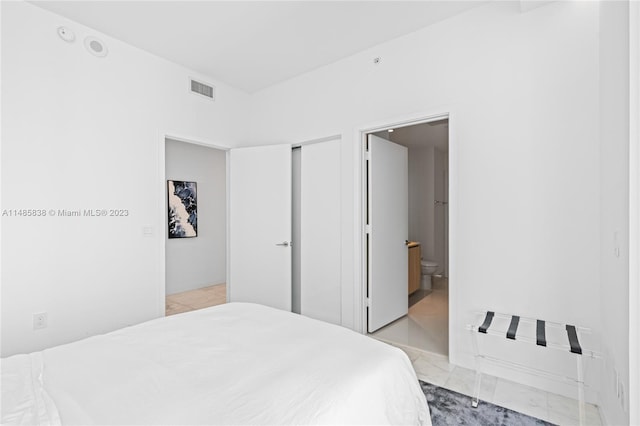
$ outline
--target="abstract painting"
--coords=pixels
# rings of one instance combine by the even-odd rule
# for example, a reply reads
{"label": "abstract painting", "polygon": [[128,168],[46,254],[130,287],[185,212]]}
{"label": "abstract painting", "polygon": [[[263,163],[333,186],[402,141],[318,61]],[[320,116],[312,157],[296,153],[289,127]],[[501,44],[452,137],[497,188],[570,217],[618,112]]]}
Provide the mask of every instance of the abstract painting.
{"label": "abstract painting", "polygon": [[185,181],[167,180],[168,192],[168,238],[188,238],[197,236],[197,183]]}

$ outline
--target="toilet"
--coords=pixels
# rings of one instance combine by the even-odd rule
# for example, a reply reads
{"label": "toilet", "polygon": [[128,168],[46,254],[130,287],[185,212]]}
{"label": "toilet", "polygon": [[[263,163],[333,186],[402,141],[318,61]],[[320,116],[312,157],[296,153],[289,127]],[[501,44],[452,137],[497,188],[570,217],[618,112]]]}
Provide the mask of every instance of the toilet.
{"label": "toilet", "polygon": [[436,262],[431,261],[422,259],[421,262],[421,283],[420,288],[423,290],[432,290],[432,276],[435,272],[438,266]]}

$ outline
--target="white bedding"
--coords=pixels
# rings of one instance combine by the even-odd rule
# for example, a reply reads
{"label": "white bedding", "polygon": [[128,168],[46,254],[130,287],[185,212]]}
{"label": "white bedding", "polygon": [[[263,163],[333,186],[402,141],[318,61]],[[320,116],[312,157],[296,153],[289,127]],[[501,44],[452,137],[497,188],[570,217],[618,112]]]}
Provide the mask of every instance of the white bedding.
{"label": "white bedding", "polygon": [[340,327],[255,304],[231,303],[156,320],[28,355],[16,355],[2,360],[2,424],[141,424],[431,424],[426,401],[408,357],[400,350]]}

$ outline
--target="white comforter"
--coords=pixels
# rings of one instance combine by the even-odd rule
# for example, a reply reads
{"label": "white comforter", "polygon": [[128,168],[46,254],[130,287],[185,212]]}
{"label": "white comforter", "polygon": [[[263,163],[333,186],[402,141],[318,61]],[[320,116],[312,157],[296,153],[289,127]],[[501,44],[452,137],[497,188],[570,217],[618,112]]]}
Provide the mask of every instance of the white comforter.
{"label": "white comforter", "polygon": [[28,355],[18,355],[2,360],[2,423],[43,424],[144,424],[148,425],[181,424],[431,424],[426,401],[407,356],[400,350],[340,327],[254,304],[232,303],[207,309],[150,321],[139,325]]}

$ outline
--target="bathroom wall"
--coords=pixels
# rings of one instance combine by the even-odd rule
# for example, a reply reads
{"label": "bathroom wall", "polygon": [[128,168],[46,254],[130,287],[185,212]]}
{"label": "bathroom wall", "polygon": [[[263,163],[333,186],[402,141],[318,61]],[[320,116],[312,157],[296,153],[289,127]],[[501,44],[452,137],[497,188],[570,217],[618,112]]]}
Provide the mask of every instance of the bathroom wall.
{"label": "bathroom wall", "polygon": [[226,153],[222,150],[167,139],[165,147],[166,179],[192,181],[197,182],[198,211],[198,237],[191,238],[168,239],[166,227],[164,231],[166,241],[166,294],[172,294],[204,287],[210,285],[224,283],[226,279]]}
{"label": "bathroom wall", "polygon": [[434,191],[434,147],[426,145],[410,146],[408,151],[409,161],[409,240],[421,242],[422,258],[431,260],[435,260],[434,217],[433,201],[435,196]]}
{"label": "bathroom wall", "polygon": [[447,245],[447,220],[448,204],[444,205],[435,205],[435,201],[448,202],[447,185],[447,166],[448,156],[446,151],[434,147],[433,165],[434,197],[434,202],[430,202],[433,210],[434,226],[433,224],[434,257],[431,259],[438,263],[437,273],[447,275],[447,261],[446,257]]}
{"label": "bathroom wall", "polygon": [[[412,141],[409,148],[409,240],[421,242],[422,258],[438,262],[437,273],[446,274],[447,270],[446,252],[447,248],[447,222],[446,218],[448,206],[435,206],[435,201],[447,201],[447,166],[448,156],[446,151],[436,148],[430,140]],[[396,144],[404,141],[395,140]]]}

